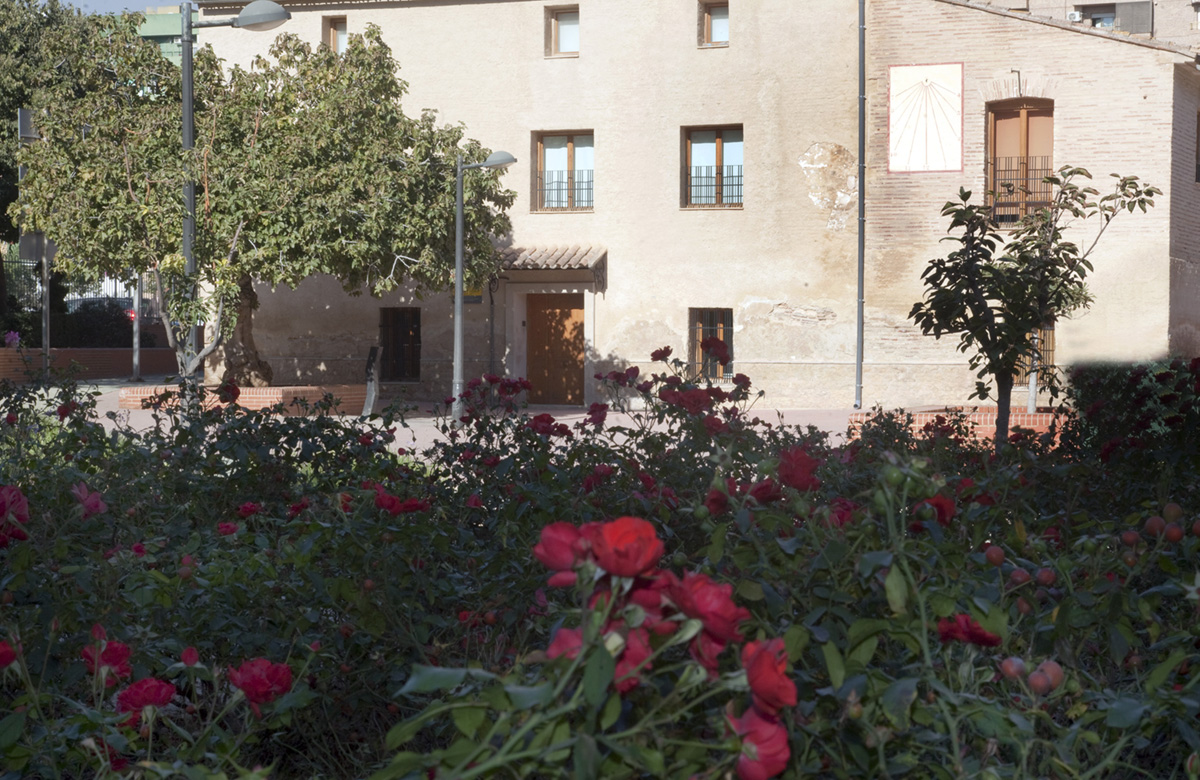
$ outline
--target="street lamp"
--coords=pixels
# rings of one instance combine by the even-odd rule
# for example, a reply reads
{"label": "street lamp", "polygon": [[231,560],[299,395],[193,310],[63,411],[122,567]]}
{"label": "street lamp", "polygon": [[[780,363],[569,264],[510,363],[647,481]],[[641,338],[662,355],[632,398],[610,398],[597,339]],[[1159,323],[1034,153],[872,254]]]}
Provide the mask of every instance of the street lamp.
{"label": "street lamp", "polygon": [[[182,21],[181,25],[182,106],[183,115],[182,128],[183,149],[187,152],[194,148],[194,110],[193,29],[228,26],[256,31],[271,30],[291,18],[291,14],[273,0],[253,0],[235,18],[192,22],[191,2],[182,2],[180,8]],[[183,229],[182,252],[185,262],[185,273],[190,278],[195,276],[197,270],[193,250],[195,231],[195,182],[190,180],[184,184],[185,212]],[[197,324],[189,326],[188,341],[189,360],[196,356],[199,342]]]}
{"label": "street lamp", "polygon": [[497,151],[490,154],[486,160],[480,163],[464,165],[461,154],[457,156],[456,180],[455,283],[454,306],[452,401],[451,413],[453,425],[459,425],[463,413],[464,373],[463,343],[464,339],[463,304],[464,270],[464,229],[463,170],[482,168],[504,169],[518,161],[512,154],[502,151]]}

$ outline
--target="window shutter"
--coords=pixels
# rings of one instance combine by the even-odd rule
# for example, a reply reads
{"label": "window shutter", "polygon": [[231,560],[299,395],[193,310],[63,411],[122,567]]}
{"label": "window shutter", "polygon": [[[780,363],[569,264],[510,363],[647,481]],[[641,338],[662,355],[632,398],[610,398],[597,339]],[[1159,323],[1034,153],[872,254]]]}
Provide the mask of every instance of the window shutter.
{"label": "window shutter", "polygon": [[1119,2],[1115,4],[1115,18],[1114,27],[1125,32],[1151,34],[1153,29],[1153,3],[1148,0],[1144,0],[1140,2]]}

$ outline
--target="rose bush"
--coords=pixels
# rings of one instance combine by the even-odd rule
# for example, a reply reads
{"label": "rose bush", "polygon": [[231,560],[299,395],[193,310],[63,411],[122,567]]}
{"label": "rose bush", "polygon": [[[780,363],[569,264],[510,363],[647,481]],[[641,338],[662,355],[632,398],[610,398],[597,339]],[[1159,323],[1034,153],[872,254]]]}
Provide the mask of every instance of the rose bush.
{"label": "rose bush", "polygon": [[1075,407],[1048,436],[1016,435],[996,452],[953,413],[917,431],[903,413],[879,412],[844,441],[758,419],[752,380],[740,374],[724,386],[695,381],[666,348],[656,369],[616,368],[599,379],[609,396],[577,425],[519,414],[523,381],[486,376],[468,386],[463,425],[425,452],[404,452],[401,409],[368,420],[336,416],[331,400],[287,418],[225,405],[186,416],[161,398],[149,431],[98,425],[92,397],[69,380],[0,387],[0,762],[14,776],[142,775],[325,777],[401,776],[432,769],[443,777],[587,775],[768,778],[909,776],[1025,778],[1122,775],[1137,766],[1183,777],[1196,750],[1200,699],[1197,460],[1174,415],[1190,415],[1196,372],[1186,361],[1115,373],[1114,385],[1073,385]]}

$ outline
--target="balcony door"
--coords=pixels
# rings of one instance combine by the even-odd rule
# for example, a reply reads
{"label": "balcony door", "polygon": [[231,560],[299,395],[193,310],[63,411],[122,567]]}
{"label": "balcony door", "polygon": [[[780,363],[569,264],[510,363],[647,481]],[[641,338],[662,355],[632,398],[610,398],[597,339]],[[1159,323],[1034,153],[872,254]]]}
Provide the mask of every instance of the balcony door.
{"label": "balcony door", "polygon": [[993,103],[988,108],[988,188],[992,195],[993,215],[1000,225],[1015,226],[1026,214],[1049,205],[1052,187],[1041,180],[1053,173],[1053,100],[1023,98]]}

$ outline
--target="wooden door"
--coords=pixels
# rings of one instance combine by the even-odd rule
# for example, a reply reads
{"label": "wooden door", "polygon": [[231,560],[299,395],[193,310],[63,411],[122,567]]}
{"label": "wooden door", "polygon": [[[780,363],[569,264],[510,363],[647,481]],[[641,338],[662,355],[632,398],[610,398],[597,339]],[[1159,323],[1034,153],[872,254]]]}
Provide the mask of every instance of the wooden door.
{"label": "wooden door", "polygon": [[527,378],[532,386],[528,396],[530,403],[579,405],[583,403],[584,367],[584,297],[582,293],[564,293],[560,294],[531,294],[527,296]]}

